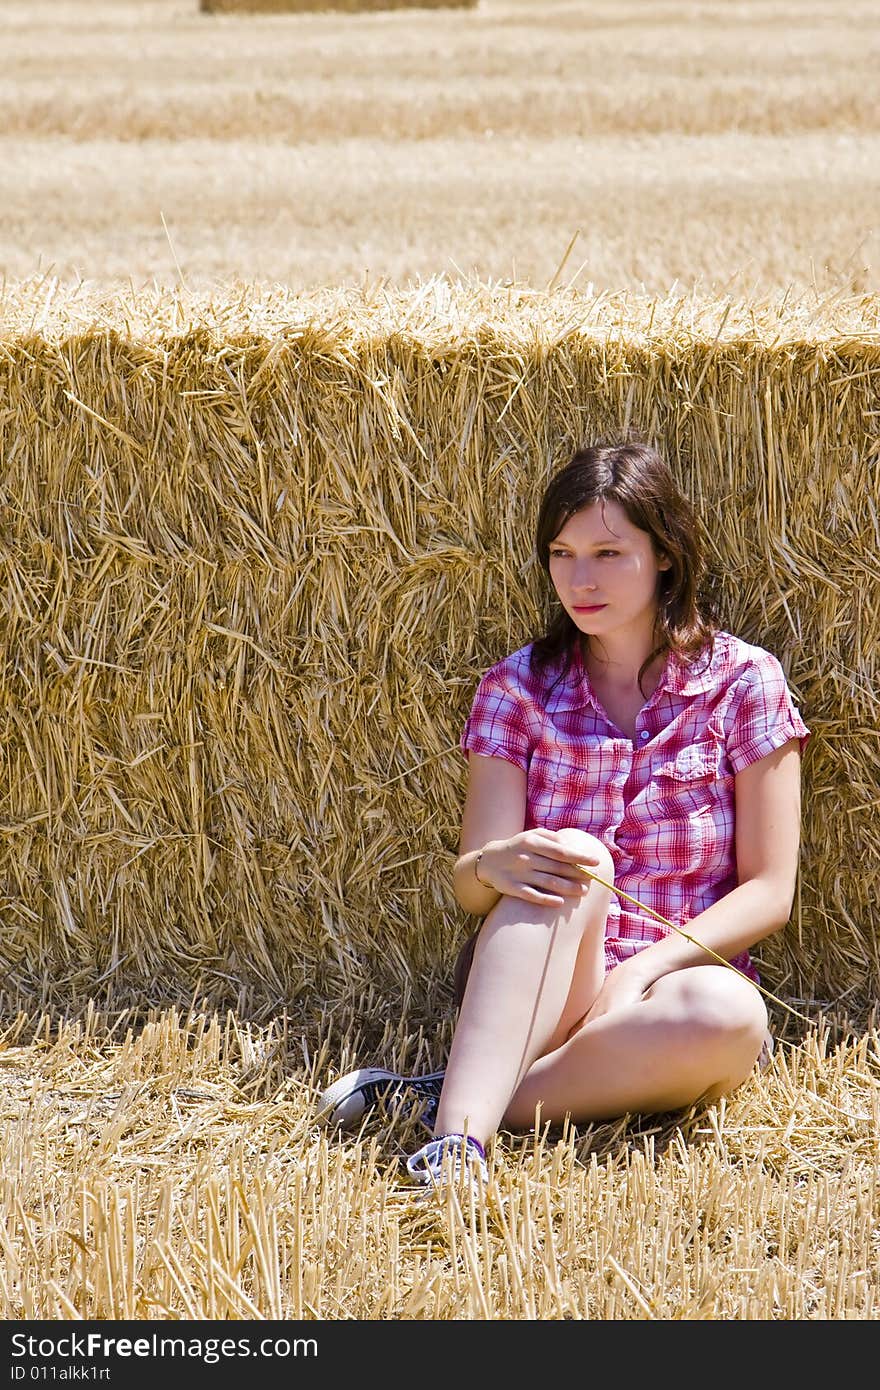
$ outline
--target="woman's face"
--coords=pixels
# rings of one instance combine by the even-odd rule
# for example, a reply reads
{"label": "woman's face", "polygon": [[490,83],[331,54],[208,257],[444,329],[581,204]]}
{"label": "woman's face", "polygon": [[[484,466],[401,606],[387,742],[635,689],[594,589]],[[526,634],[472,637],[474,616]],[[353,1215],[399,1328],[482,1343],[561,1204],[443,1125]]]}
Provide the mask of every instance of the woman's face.
{"label": "woman's face", "polygon": [[651,536],[633,524],[619,504],[610,501],[593,504],[570,516],[549,547],[549,574],[561,603],[581,633],[601,639],[616,634],[630,637],[641,646],[652,641],[657,608],[660,572],[669,568],[669,560],[656,554]]}

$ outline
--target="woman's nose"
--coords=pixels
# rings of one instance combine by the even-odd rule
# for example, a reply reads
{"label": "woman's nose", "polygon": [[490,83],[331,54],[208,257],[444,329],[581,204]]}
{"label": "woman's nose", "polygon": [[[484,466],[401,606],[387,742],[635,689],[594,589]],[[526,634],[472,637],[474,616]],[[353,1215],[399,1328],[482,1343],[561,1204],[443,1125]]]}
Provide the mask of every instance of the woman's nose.
{"label": "woman's nose", "polygon": [[575,571],[573,577],[573,587],[577,589],[585,589],[594,590],[596,586],[591,566],[587,565],[575,566]]}

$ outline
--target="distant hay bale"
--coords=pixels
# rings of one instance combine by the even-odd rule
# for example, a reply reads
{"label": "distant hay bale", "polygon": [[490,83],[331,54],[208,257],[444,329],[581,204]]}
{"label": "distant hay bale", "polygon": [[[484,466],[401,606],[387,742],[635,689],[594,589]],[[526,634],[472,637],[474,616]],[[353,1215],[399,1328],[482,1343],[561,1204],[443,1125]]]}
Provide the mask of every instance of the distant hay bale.
{"label": "distant hay bale", "polygon": [[431,9],[476,8],[479,0],[200,0],[200,10],[207,13],[262,13],[337,12],[378,11],[404,9]]}
{"label": "distant hay bale", "polygon": [[814,737],[805,757],[803,874],[792,924],[757,951],[769,987],[786,995],[870,997],[880,992],[880,757],[880,603],[878,599],[880,304],[874,299],[806,306],[476,290],[433,281],[407,292],[355,290],[307,296],[237,292],[205,302],[162,293],[101,301],[42,282],[0,294],[0,554],[4,575],[0,613],[0,779],[2,958],[9,985],[36,990],[205,990],[235,998],[244,988],[275,1000],[318,989],[328,999],[392,977],[417,995],[430,966],[449,960],[471,922],[455,905],[450,884],[465,780],[457,739],[481,670],[533,634],[545,604],[531,549],[535,502],[546,477],[577,444],[634,426],[662,448],[710,524],[711,561],[725,623],[779,654]]}

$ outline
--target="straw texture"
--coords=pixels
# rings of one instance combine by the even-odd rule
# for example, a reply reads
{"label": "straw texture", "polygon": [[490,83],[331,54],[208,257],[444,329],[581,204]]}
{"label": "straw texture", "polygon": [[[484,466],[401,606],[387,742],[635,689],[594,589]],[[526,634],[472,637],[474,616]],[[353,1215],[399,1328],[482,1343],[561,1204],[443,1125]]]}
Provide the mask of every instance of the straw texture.
{"label": "straw texture", "polygon": [[578,444],[634,428],[665,451],[707,523],[714,588],[725,625],[778,653],[813,736],[804,763],[804,839],[800,893],[790,926],[757,953],[767,986],[788,998],[868,1000],[878,989],[878,638],[880,302],[876,298],[756,304],[548,293],[435,281],[393,294],[379,287],[301,295],[233,286],[212,300],[159,291],[114,298],[41,280],[7,288],[0,304],[0,416],[2,740],[0,883],[7,987],[49,1001],[98,989],[117,1002],[133,991],[153,1002],[192,990],[217,1003],[350,998],[370,984],[403,988],[420,1011],[473,922],[455,906],[450,881],[465,781],[457,740],[481,670],[533,634],[547,602],[530,546],[535,510],[544,481]]}

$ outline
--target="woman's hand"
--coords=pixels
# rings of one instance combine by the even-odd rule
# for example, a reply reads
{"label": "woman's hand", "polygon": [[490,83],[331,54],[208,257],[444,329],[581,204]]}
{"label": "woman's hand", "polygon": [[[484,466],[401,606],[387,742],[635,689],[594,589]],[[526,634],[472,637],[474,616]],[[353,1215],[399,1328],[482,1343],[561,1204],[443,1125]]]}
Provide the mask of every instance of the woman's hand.
{"label": "woman's hand", "polygon": [[484,846],[477,871],[478,880],[501,894],[535,903],[562,906],[571,898],[580,899],[589,891],[590,879],[578,870],[577,865],[596,866],[601,862],[592,837],[575,829],[552,830],[536,828],[517,833],[505,839],[490,841]]}

